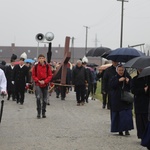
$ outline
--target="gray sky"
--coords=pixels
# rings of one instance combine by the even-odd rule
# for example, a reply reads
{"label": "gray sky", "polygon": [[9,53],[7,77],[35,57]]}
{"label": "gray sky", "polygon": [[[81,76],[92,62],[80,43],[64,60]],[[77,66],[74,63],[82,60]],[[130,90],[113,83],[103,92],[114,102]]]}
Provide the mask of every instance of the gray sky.
{"label": "gray sky", "polygon": [[[55,37],[52,43],[53,46],[58,46],[59,44],[64,47],[65,38],[66,36],[75,37],[74,46],[77,47],[84,47],[85,45],[85,26],[89,26],[90,28],[88,31],[88,47],[95,47],[95,40],[96,34],[98,41],[97,46],[101,46],[100,45],[112,48],[112,49],[120,47],[120,33],[121,11],[121,2],[114,0],[0,0],[0,46],[8,46],[15,42],[16,46],[37,46],[37,43],[35,39],[36,34],[40,32],[44,34],[49,31],[54,33]],[[143,43],[150,44],[150,0],[129,0],[129,2],[125,2],[124,11],[124,31],[123,46],[125,46]]]}

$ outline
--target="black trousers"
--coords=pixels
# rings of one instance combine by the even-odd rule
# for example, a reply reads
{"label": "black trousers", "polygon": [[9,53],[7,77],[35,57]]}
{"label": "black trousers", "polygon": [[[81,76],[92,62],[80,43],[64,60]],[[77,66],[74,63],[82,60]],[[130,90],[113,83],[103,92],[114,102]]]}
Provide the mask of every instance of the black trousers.
{"label": "black trousers", "polygon": [[61,86],[60,89],[61,93],[61,97],[63,100],[66,96],[66,86]]}
{"label": "black trousers", "polygon": [[80,103],[85,101],[85,85],[75,85],[76,97],[77,103]]}
{"label": "black trousers", "polygon": [[16,92],[16,97],[17,101],[15,102],[19,103],[19,101],[22,105],[24,103],[25,93],[25,89],[23,90],[24,89],[20,90],[16,90],[15,94]]}

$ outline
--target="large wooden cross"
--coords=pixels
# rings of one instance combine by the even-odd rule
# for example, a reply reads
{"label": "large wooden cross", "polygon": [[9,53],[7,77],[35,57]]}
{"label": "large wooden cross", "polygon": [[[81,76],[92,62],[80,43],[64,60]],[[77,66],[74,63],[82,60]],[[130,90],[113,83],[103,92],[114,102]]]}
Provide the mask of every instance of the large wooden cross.
{"label": "large wooden cross", "polygon": [[64,58],[63,61],[62,61],[60,66],[58,67],[53,76],[53,78],[57,78],[57,76],[60,72],[61,73],[61,77],[60,84],[65,85],[66,83],[67,68],[68,61],[70,60],[71,56],[71,52],[69,50],[70,41],[70,37],[66,37],[65,42],[64,54]]}

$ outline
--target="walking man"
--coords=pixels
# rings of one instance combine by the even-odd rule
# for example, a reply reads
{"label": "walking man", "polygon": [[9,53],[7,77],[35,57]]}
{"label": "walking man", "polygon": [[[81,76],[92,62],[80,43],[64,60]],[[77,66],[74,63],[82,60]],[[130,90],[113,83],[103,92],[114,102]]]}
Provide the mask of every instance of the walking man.
{"label": "walking man", "polygon": [[77,106],[84,105],[85,97],[85,91],[87,80],[86,70],[85,67],[82,66],[82,62],[83,61],[79,60],[78,59],[77,64],[73,70],[72,75],[72,81],[73,85],[75,85],[76,98],[77,102]]}
{"label": "walking man", "polygon": [[[38,119],[41,118],[41,110],[42,112],[42,117],[45,118],[46,118],[46,113],[45,115],[46,109],[47,99],[47,95],[48,91],[47,93],[49,82],[51,81],[52,77],[52,73],[50,65],[46,63],[45,58],[46,57],[42,54],[41,53],[38,57],[38,64],[35,65],[32,70],[32,77],[35,83],[35,91],[37,102],[37,117]],[[41,102],[42,99],[42,104]]]}
{"label": "walking man", "polygon": [[17,101],[15,102],[19,103],[19,101],[21,105],[23,105],[25,96],[25,87],[29,82],[29,72],[28,67],[24,64],[24,60],[28,57],[27,56],[25,52],[23,53],[22,53],[20,57],[20,61],[18,65],[15,65],[14,70],[14,72],[12,84],[14,84],[15,88],[16,97]]}
{"label": "walking man", "polygon": [[13,54],[10,61],[12,63],[7,67],[6,68],[6,73],[5,73],[7,81],[7,90],[8,96],[7,100],[9,100],[12,95],[12,99],[14,102],[16,97],[15,96],[15,87],[13,83],[12,85],[14,71],[15,61],[17,58],[18,57],[14,54]]}

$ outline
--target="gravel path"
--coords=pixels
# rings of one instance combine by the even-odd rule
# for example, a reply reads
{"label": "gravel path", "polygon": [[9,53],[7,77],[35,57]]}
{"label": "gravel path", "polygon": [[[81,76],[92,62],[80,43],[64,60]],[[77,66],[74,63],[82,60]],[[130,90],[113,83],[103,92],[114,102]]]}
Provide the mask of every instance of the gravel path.
{"label": "gravel path", "polygon": [[51,105],[47,107],[47,113],[46,111],[47,118],[41,119],[36,119],[36,103],[34,94],[26,94],[25,102],[24,105],[20,105],[13,101],[9,101],[5,100],[3,117],[0,126],[0,150],[146,150],[146,148],[140,146],[140,140],[136,136],[136,130],[132,130],[130,136],[125,136],[121,137],[115,134],[110,133],[110,119],[109,110],[105,109],[102,109],[102,105],[99,100],[91,101],[90,99],[89,103],[83,106],[76,106],[75,96],[75,92],[70,92],[67,96],[65,101],[55,98],[54,92],[50,98]]}

